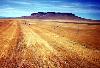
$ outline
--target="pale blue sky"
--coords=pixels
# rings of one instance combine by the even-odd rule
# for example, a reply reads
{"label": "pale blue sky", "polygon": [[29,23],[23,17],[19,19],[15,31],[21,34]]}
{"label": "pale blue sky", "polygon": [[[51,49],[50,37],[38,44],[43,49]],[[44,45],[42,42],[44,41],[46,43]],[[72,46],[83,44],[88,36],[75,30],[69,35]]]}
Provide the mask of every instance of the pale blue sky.
{"label": "pale blue sky", "polygon": [[50,11],[55,12],[64,12],[73,13],[77,15],[85,18],[96,19],[100,19],[100,7],[99,5],[100,1],[98,0],[0,0],[0,16],[12,17],[16,17],[29,15],[34,12],[52,12]]}

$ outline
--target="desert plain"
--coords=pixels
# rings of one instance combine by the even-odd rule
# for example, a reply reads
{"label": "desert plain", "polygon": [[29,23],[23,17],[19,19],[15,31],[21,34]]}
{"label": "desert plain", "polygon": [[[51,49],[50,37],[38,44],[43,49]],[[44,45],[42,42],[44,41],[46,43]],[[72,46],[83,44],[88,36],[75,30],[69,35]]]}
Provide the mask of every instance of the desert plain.
{"label": "desert plain", "polygon": [[0,19],[0,68],[100,68],[100,24],[83,21],[71,21],[63,20],[65,21],[59,20],[52,20],[26,19]]}

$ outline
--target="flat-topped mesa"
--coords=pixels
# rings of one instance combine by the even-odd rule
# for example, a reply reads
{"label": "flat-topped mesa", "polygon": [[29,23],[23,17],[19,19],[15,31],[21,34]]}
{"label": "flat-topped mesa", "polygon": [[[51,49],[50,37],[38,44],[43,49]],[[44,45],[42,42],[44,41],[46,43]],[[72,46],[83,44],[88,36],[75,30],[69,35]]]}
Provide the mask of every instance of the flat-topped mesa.
{"label": "flat-topped mesa", "polygon": [[65,20],[69,19],[67,20],[74,20],[72,19],[76,20],[78,19],[82,20],[86,20],[84,19],[79,17],[72,13],[67,13],[53,12],[39,12],[37,13],[32,13],[31,16],[22,16],[22,18],[35,19],[67,19]]}
{"label": "flat-topped mesa", "polygon": [[52,16],[53,15],[58,16],[56,15],[61,16],[75,16],[75,14],[69,13],[63,13],[57,12],[59,13],[53,12],[46,12],[48,13],[43,12],[40,12],[36,13],[32,13],[31,16],[40,15],[48,15]]}

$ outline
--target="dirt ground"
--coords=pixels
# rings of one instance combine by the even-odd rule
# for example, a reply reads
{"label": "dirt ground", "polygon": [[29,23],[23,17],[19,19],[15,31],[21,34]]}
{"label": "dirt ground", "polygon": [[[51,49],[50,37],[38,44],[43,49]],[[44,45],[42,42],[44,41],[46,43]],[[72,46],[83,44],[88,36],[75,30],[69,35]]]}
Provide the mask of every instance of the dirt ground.
{"label": "dirt ground", "polygon": [[1,19],[0,22],[0,68],[100,68],[100,25],[94,24],[93,25],[89,24],[86,23],[86,24],[65,23],[64,21],[64,23],[60,21],[60,22],[56,20],[57,21],[46,20],[48,21],[43,20],[39,20],[21,19]]}

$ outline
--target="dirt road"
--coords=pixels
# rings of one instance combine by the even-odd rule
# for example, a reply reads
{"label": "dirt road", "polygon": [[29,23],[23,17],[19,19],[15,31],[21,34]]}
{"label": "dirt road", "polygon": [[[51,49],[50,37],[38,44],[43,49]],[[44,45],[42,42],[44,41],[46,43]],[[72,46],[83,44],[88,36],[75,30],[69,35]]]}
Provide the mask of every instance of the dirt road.
{"label": "dirt road", "polygon": [[[77,41],[76,41],[73,39],[71,39],[75,37],[71,36],[72,33],[74,33],[77,34],[75,35],[73,36],[77,36],[77,35],[78,34],[74,32],[75,30],[71,31],[73,32],[71,33],[70,32],[65,30],[65,27],[70,29],[75,29],[78,27],[73,26],[63,23],[47,22],[46,24],[44,21],[30,20],[9,20],[11,21],[6,21],[8,23],[4,28],[4,26],[2,27],[3,24],[1,24],[0,31],[1,32],[0,35],[0,68],[100,68],[100,51],[98,47],[100,46],[98,43],[97,46],[86,44],[85,46],[81,43],[78,41],[85,41],[80,39]],[[69,32],[71,34],[69,36],[65,35],[65,32]],[[83,27],[81,27],[81,29],[86,29]],[[6,22],[4,21],[1,22],[5,23]],[[82,35],[85,35],[83,32]],[[78,37],[81,38],[81,36]],[[91,35],[90,36],[92,39]],[[99,38],[98,41],[100,40]],[[63,32],[62,34],[62,30]],[[87,39],[86,41],[88,41]],[[90,40],[89,42],[91,42]]]}

